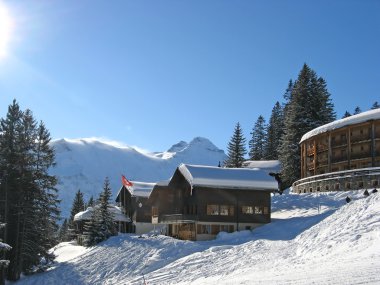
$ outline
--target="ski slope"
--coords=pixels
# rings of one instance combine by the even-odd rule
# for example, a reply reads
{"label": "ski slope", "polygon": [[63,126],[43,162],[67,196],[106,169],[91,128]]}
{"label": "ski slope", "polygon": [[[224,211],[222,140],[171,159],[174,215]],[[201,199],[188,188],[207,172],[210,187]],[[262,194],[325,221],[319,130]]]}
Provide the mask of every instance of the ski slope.
{"label": "ski slope", "polygon": [[[288,194],[272,197],[272,222],[253,231],[245,231],[228,234],[220,233],[216,240],[199,242],[182,241],[163,236],[138,236],[125,234],[114,237],[95,247],[88,249],[68,243],[59,244],[55,249],[58,262],[50,271],[24,278],[15,284],[144,284],[144,277],[146,284],[380,284],[380,193],[373,193],[368,197],[363,197],[363,191],[351,191],[314,194]],[[348,194],[353,200],[348,204],[344,201]]]}

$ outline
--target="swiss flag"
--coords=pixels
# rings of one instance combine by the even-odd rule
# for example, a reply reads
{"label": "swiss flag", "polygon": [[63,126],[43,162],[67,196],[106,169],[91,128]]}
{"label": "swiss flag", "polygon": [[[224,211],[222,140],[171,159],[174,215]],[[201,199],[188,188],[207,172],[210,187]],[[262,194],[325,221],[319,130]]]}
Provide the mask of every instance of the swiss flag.
{"label": "swiss flag", "polygon": [[122,177],[122,184],[127,187],[129,187],[133,186],[133,183],[126,179],[126,178],[123,174]]}

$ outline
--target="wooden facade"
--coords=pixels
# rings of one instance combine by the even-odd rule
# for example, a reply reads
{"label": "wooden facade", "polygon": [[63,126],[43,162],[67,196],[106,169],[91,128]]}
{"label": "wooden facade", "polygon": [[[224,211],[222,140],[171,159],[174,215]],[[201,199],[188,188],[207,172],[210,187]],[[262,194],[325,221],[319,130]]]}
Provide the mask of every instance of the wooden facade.
{"label": "wooden facade", "polygon": [[151,212],[151,203],[149,197],[150,192],[143,195],[137,195],[130,193],[132,192],[123,185],[117,196],[116,201],[123,209],[125,215],[130,218],[131,222],[127,226],[126,233],[133,233],[142,234],[148,232],[154,228],[151,222],[152,221]]}
{"label": "wooden facade", "polygon": [[301,178],[309,177],[315,175],[340,171],[380,166],[380,120],[373,120],[366,122],[347,126],[314,136],[306,140],[301,143]]}
{"label": "wooden facade", "polygon": [[378,173],[380,166],[380,109],[372,110],[327,124],[316,129],[305,135],[306,139],[301,140],[300,144],[301,148],[301,179],[293,183],[293,191],[298,193],[320,191],[343,190],[358,189],[372,187],[376,187],[379,183]]}
{"label": "wooden facade", "polygon": [[231,232],[239,230],[252,229],[271,221],[271,192],[277,191],[277,185],[273,178],[268,175],[268,180],[273,180],[273,188],[259,189],[253,184],[249,187],[235,186],[225,186],[221,184],[220,186],[194,185],[187,180],[178,168],[168,185],[159,185],[155,186],[150,197],[152,208],[152,222],[166,225],[166,234],[177,238],[191,240],[205,240],[214,238],[220,231]]}

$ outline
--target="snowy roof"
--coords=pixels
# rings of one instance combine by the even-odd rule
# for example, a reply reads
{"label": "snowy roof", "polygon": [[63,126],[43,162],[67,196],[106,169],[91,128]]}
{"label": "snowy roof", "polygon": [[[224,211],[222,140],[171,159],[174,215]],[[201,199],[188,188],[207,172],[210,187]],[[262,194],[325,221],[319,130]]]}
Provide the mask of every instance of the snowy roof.
{"label": "snowy roof", "polygon": [[281,170],[281,165],[279,160],[249,160],[251,161],[247,161],[243,162],[243,167],[245,168],[249,168],[253,169],[262,170],[269,172],[280,172]]}
{"label": "snowy roof", "polygon": [[369,111],[363,112],[359,114],[350,116],[321,126],[312,130],[307,133],[301,138],[300,143],[316,135],[344,127],[350,125],[362,123],[372,120],[379,120],[380,118],[380,109],[375,109]]}
{"label": "snowy roof", "polygon": [[131,195],[141,197],[149,197],[156,183],[140,182],[135,181],[131,181],[133,185],[132,187],[128,187],[131,194]]}
{"label": "snowy roof", "polygon": [[[120,207],[112,205],[112,206],[109,207],[109,209],[114,215],[114,221],[117,221],[130,222],[130,219],[124,214],[123,213]],[[93,207],[88,207],[86,210],[78,213],[74,216],[74,221],[89,220],[90,220],[94,209],[93,208]],[[100,207],[98,205],[94,207]]]}
{"label": "snowy roof", "polygon": [[278,189],[278,185],[274,178],[270,176],[264,171],[256,169],[242,168],[225,168],[206,166],[181,164],[178,168],[180,172],[192,187],[197,186],[204,186],[216,188],[226,188],[266,190],[274,191]]}
{"label": "snowy roof", "polygon": [[130,182],[134,185],[127,187],[123,186],[119,189],[116,200],[118,202],[119,197],[123,188],[125,188],[130,192],[131,196],[144,197],[149,197],[156,183],[144,182],[132,181]]}

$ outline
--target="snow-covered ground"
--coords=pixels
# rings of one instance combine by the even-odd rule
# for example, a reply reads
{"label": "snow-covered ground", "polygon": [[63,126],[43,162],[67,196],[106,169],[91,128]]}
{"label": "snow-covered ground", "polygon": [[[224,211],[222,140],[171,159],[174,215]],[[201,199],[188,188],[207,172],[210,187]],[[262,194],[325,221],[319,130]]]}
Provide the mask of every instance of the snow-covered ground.
{"label": "snow-covered ground", "polygon": [[[380,193],[373,193],[368,197],[363,197],[363,191],[312,194],[289,194],[273,197],[272,206],[272,222],[253,231],[219,234],[216,240],[199,242],[182,241],[163,236],[145,236],[141,238],[135,235],[121,235],[112,238],[98,246],[88,249],[68,243],[61,244],[55,248],[57,259],[56,266],[47,272],[24,278],[15,284],[144,284],[144,277],[147,284],[338,284],[380,284]],[[344,201],[348,194],[353,200],[348,204]]]}

